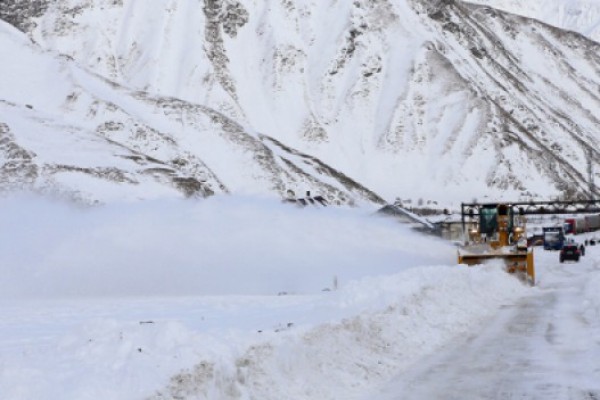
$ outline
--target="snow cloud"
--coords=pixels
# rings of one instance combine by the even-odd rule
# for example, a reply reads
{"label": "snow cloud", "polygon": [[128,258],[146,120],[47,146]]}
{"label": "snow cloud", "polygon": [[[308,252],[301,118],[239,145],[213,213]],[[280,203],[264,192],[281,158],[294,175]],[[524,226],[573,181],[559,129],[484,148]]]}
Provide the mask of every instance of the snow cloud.
{"label": "snow cloud", "polygon": [[[83,209],[67,203],[30,196],[14,196],[0,200],[0,291],[4,297],[77,297],[183,295],[269,295],[281,293],[313,293],[332,288],[336,279],[340,285],[362,277],[394,273],[414,266],[449,264],[454,263],[454,249],[435,239],[413,234],[406,236],[409,228],[393,220],[373,216],[374,210],[329,208],[298,208],[270,199],[244,198],[223,196],[201,201],[170,200],[114,204]],[[429,250],[434,241],[438,250],[434,255]]]}

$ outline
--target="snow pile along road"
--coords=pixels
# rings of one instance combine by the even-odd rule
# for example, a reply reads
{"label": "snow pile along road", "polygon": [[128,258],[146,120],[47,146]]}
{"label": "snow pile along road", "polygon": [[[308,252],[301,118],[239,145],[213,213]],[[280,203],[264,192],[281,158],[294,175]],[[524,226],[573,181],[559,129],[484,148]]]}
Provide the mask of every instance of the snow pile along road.
{"label": "snow pile along road", "polygon": [[[530,291],[531,295],[515,301],[513,305],[501,308],[494,317],[482,327],[455,341],[451,345],[421,360],[417,364],[393,377],[384,387],[370,393],[362,399],[392,400],[451,399],[471,400],[490,399],[600,399],[600,370],[598,360],[600,356],[600,305],[597,287],[600,276],[600,249],[590,245],[579,262],[560,263],[558,252],[536,249],[536,261],[539,280],[536,288]],[[577,239],[583,241],[580,234]]]}
{"label": "snow pile along road", "polygon": [[[282,320],[283,332],[276,329],[260,334],[265,337],[224,364],[207,358],[193,368],[187,369],[173,377],[167,389],[162,389],[155,398],[202,398],[321,399],[353,398],[387,380],[424,356],[436,351],[456,337],[466,335],[475,330],[503,304],[510,303],[523,294],[524,288],[511,277],[494,268],[477,271],[453,267],[433,267],[409,271],[385,278],[367,279],[356,283],[329,298],[321,297],[318,302],[323,302],[336,311],[331,321],[314,325],[306,322],[296,326],[293,318]],[[314,312],[320,308],[317,304],[305,312]]]}

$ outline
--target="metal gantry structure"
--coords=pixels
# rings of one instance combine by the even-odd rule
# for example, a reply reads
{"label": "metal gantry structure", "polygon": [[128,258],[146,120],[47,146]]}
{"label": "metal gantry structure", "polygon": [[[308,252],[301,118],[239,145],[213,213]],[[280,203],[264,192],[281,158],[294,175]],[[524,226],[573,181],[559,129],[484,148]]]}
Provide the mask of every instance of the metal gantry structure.
{"label": "metal gantry structure", "polygon": [[575,214],[583,214],[600,213],[600,199],[594,200],[554,201],[535,201],[484,203],[461,203],[461,219],[463,232],[465,228],[465,218],[478,218],[480,214],[481,209],[487,206],[494,206],[500,204],[505,204],[513,210],[514,215],[542,215]]}

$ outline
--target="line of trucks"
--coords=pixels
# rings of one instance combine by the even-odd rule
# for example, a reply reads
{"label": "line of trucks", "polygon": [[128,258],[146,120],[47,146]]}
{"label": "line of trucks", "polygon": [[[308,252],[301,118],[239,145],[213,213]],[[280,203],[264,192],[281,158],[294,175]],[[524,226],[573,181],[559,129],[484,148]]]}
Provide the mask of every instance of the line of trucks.
{"label": "line of trucks", "polygon": [[573,234],[578,234],[600,230],[600,214],[596,214],[564,219],[564,226],[543,227],[542,234],[543,246],[545,250],[561,250],[565,244],[566,236],[564,235]]}

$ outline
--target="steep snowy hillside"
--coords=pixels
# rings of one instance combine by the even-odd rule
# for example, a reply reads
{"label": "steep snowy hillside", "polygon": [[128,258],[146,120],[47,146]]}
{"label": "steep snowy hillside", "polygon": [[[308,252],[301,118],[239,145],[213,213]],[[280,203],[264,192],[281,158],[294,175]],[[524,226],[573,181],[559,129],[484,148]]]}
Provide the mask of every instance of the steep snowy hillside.
{"label": "steep snowy hillside", "polygon": [[516,14],[540,20],[554,26],[564,29],[578,32],[600,43],[600,3],[596,0],[538,0],[534,1],[512,0],[469,0],[469,2],[479,4],[485,4],[495,8],[507,11]]}
{"label": "steep snowy hillside", "polygon": [[231,191],[246,193],[262,193],[273,191],[282,196],[289,190],[312,188],[333,203],[352,203],[356,200],[382,202],[378,197],[339,172],[328,167],[315,158],[304,155],[267,136],[250,133],[233,120],[210,108],[167,97],[154,97],[144,92],[134,92],[83,70],[67,57],[44,52],[8,25],[0,24],[0,47],[14,62],[0,63],[0,164],[0,181],[3,189],[27,188],[47,192],[65,193],[86,202],[159,197],[204,196]]}
{"label": "steep snowy hillside", "polygon": [[[21,113],[36,113],[23,107],[34,98],[57,95],[52,106],[36,106],[35,111],[53,114],[70,107],[70,125],[88,125],[94,134],[167,165],[168,174],[200,182],[204,194],[221,191],[276,192],[315,190],[341,202],[403,198],[455,201],[489,198],[543,198],[587,195],[590,165],[598,176],[600,156],[597,146],[600,103],[599,45],[584,37],[486,7],[454,1],[424,0],[366,0],[327,2],[312,0],[279,1],[195,0],[71,0],[26,2],[11,0],[3,2],[1,15],[49,52],[63,54],[60,68],[73,71],[78,80],[64,85],[62,95],[46,89],[21,101],[10,100],[22,89],[15,83],[0,92],[0,99],[16,104]],[[33,119],[20,116],[5,127],[20,144],[22,134],[13,127]],[[116,161],[98,149],[106,168]],[[21,69],[28,61],[12,56],[14,68]],[[57,74],[47,82],[65,82],[64,76]],[[161,167],[147,166],[139,168],[165,172]]]}

